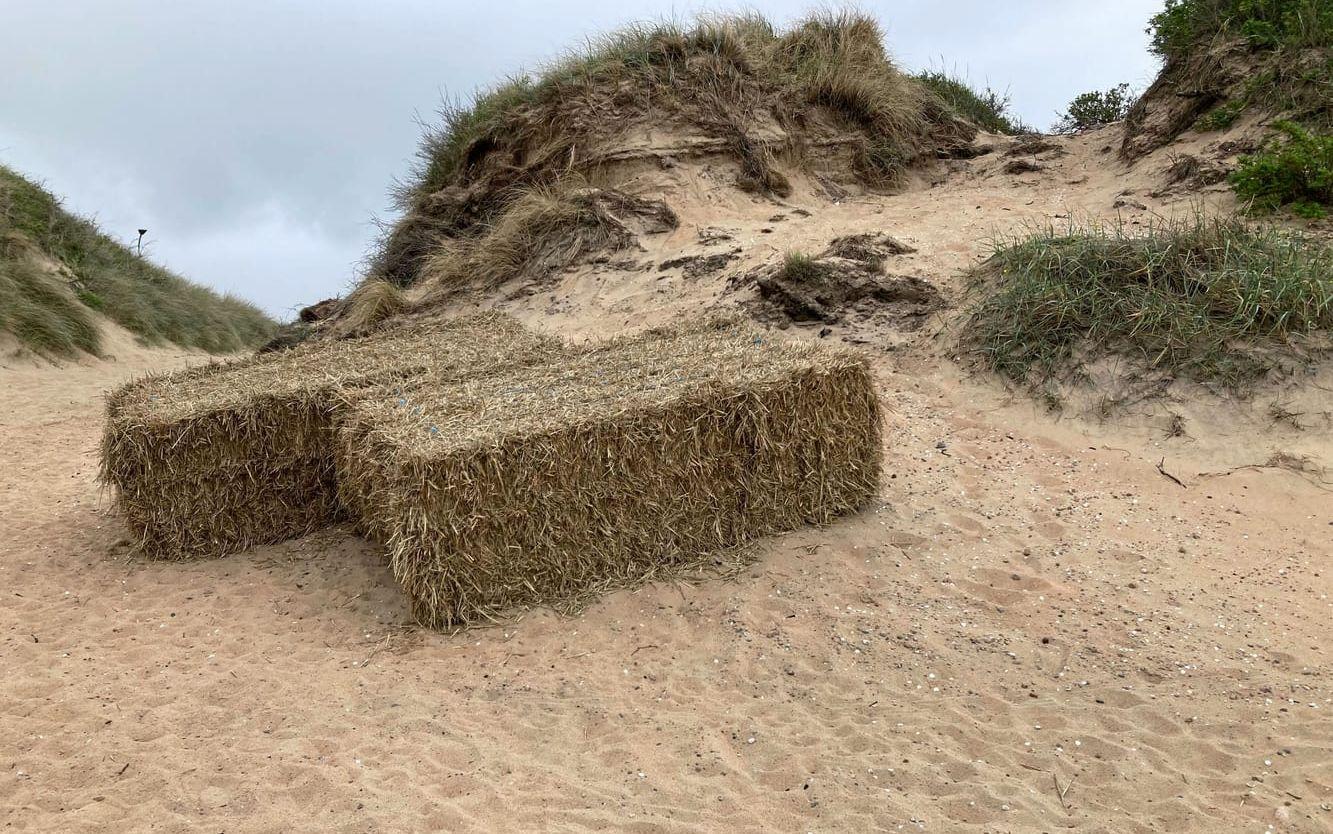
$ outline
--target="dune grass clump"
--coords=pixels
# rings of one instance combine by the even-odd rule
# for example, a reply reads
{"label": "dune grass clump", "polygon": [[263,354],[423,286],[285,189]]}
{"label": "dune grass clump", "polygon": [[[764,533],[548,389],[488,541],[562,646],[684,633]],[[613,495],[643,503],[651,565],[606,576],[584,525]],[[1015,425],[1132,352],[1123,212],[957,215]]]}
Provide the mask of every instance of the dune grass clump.
{"label": "dune grass clump", "polygon": [[574,194],[572,189],[563,184],[537,186],[517,194],[497,222],[474,237],[441,238],[423,265],[423,276],[428,276],[437,286],[450,287],[468,283],[485,287],[495,286],[522,270],[547,242],[580,230],[598,231],[597,217]]}
{"label": "dune grass clump", "polygon": [[[439,239],[423,265],[417,285],[425,290],[415,299],[416,306],[428,306],[431,299],[446,297],[462,289],[489,289],[520,276],[535,284],[591,252],[620,250],[636,241],[638,232],[659,233],[675,229],[679,220],[665,203],[589,186],[575,175],[555,183],[516,190],[511,202],[495,224],[486,226],[472,234]],[[361,285],[392,284],[372,278]]]}
{"label": "dune grass clump", "polygon": [[915,160],[943,146],[970,139],[975,130],[958,121],[949,107],[920,83],[897,70],[885,53],[881,31],[872,17],[851,13],[822,13],[780,32],[757,14],[705,18],[689,26],[665,22],[631,27],[590,41],[586,47],[531,73],[517,76],[467,102],[446,105],[439,125],[428,130],[420,147],[418,167],[395,195],[404,218],[386,232],[371,275],[405,288],[415,283],[436,250],[455,248],[458,238],[477,237],[476,228],[499,228],[510,209],[530,215],[532,206],[518,202],[525,195],[598,170],[617,149],[617,138],[644,125],[716,139],[709,152],[730,154],[738,164],[737,185],[747,190],[782,196],[791,186],[774,161],[786,149],[769,137],[774,122],[785,129],[793,146],[807,138],[831,139],[858,146],[858,171],[873,184],[892,185]]}
{"label": "dune grass clump", "polygon": [[817,281],[823,276],[825,269],[815,258],[795,250],[787,252],[784,256],[781,272],[782,277],[797,283],[811,283]]}
{"label": "dune grass clump", "polygon": [[407,591],[417,620],[432,627],[458,626],[490,618],[509,607],[541,604],[572,608],[592,594],[670,574],[714,570],[757,536],[831,519],[862,506],[877,492],[881,435],[879,406],[865,361],[845,351],[778,341],[736,321],[720,321],[617,340],[537,364],[442,387],[425,380],[396,397],[365,398],[352,408],[337,438],[339,489],[370,535],[388,545],[394,574]]}
{"label": "dune grass clump", "polygon": [[[730,127],[780,92],[789,107],[800,100],[825,105],[882,135],[897,135],[906,143],[919,142],[924,128],[923,97],[913,80],[899,72],[886,56],[879,24],[866,14],[843,12],[814,14],[784,33],[757,14],[704,17],[690,27],[668,21],[633,26],[589,40],[586,46],[531,74],[520,74],[466,103],[445,104],[438,127],[428,130],[419,152],[417,180],[400,191],[400,200],[408,205],[456,180],[487,151],[500,144],[534,148],[546,152],[570,147],[591,126],[583,123],[593,105],[603,103],[609,90],[629,90],[616,106],[652,105],[679,113],[708,127]],[[534,110],[546,118],[532,120]]]}
{"label": "dune grass clump", "polygon": [[339,320],[340,329],[346,334],[356,334],[368,332],[389,319],[404,312],[410,306],[402,290],[389,282],[381,280],[364,281],[347,298],[345,313]]}
{"label": "dune grass clump", "polygon": [[[100,339],[89,311],[102,313],[151,345],[166,342],[216,353],[234,352],[263,343],[272,334],[276,325],[255,306],[229,296],[221,296],[157,266],[100,232],[93,223],[65,212],[52,195],[0,165],[0,253],[0,294],[6,294],[9,302],[0,307],[0,326],[15,333],[19,339],[41,353],[68,354],[76,351],[99,352]],[[69,279],[41,275],[34,252],[67,268]]]}
{"label": "dune grass clump", "polygon": [[510,317],[488,313],[447,321],[379,332],[365,337],[302,344],[285,352],[261,354],[238,362],[212,364],[131,382],[109,395],[101,455],[101,480],[116,489],[115,500],[138,544],[153,558],[180,560],[221,555],[298,536],[330,524],[340,516],[332,452],[335,424],[343,408],[370,389],[392,392],[417,375],[443,382],[543,358],[559,348],[558,341],[527,332]]}
{"label": "dune grass clump", "polygon": [[967,322],[963,346],[993,370],[1017,382],[1034,384],[1072,376],[1085,363],[1112,353],[1131,357],[1145,368],[1236,388],[1277,367],[1276,357],[1292,355],[1300,338],[1333,329],[1333,249],[1315,240],[1270,228],[1257,228],[1234,219],[1206,219],[1200,216],[1191,220],[1163,222],[1138,235],[1123,226],[1075,225],[1063,230],[1049,228],[996,243],[992,256],[979,269],[981,298]]}
{"label": "dune grass clump", "polygon": [[69,355],[81,352],[96,353],[100,345],[99,332],[86,303],[82,303],[69,289],[61,278],[48,272],[29,250],[30,245],[22,237],[0,237],[0,330],[12,333],[20,342],[36,352],[48,355]]}
{"label": "dune grass clump", "polygon": [[988,132],[1012,135],[1035,132],[1010,110],[1010,96],[990,88],[977,89],[959,75],[941,70],[928,70],[914,75],[916,79],[944,102],[954,113]]}
{"label": "dune grass clump", "polygon": [[[582,123],[610,89],[625,89],[644,106],[657,96],[678,107],[682,91],[672,87],[693,81],[690,92],[701,91],[712,97],[711,105],[724,100],[743,106],[749,93],[745,78],[754,68],[749,60],[776,39],[772,26],[760,16],[744,14],[732,17],[704,18],[691,28],[672,22],[638,24],[589,39],[582,49],[574,50],[533,73],[519,73],[495,87],[478,93],[470,102],[447,102],[440,111],[441,124],[427,130],[418,153],[420,164],[416,182],[405,186],[398,197],[405,204],[445,187],[495,145],[506,144],[537,149],[563,150],[591,126]],[[535,110],[552,120],[528,118]]]}

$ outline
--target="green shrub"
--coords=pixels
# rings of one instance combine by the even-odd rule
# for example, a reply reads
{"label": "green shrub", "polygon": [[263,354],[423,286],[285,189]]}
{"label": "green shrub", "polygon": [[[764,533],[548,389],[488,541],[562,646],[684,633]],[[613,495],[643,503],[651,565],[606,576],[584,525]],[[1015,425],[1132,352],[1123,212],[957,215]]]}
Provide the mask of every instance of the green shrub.
{"label": "green shrub", "polygon": [[1333,42],[1333,5],[1326,0],[1167,0],[1164,10],[1151,19],[1149,29],[1152,51],[1167,59],[1184,59],[1219,36],[1236,36],[1245,38],[1252,49],[1263,50],[1330,46]]}
{"label": "green shrub", "polygon": [[982,91],[976,90],[963,79],[942,71],[924,71],[914,77],[942,100],[956,114],[986,131],[1011,135],[1033,131],[1010,111],[1010,97],[987,87]]}
{"label": "green shrub", "polygon": [[[1252,105],[1271,113],[1283,113],[1306,124],[1323,127],[1333,126],[1333,27],[1333,3],[1328,0],[1168,0],[1163,11],[1151,19],[1152,49],[1165,60],[1177,88],[1227,94],[1236,100],[1227,105],[1238,110]],[[1231,81],[1218,84],[1219,67],[1233,59],[1221,59],[1218,49],[1239,41],[1256,55],[1241,91],[1221,89]],[[1201,121],[1201,129],[1215,129],[1226,126],[1217,121]]]}
{"label": "green shrub", "polygon": [[1202,131],[1219,131],[1228,129],[1233,125],[1245,108],[1244,101],[1231,101],[1218,106],[1200,118],[1195,124],[1196,129]]}
{"label": "green shrub", "polygon": [[1288,232],[1252,227],[1236,219],[1208,220],[1200,216],[1190,221],[1165,222],[1141,234],[1131,234],[1125,226],[1072,225],[1065,230],[1041,229],[1022,237],[997,242],[992,256],[979,270],[981,297],[973,308],[962,344],[992,369],[1012,379],[1037,386],[1076,371],[1081,363],[1113,352],[1138,358],[1143,366],[1236,386],[1274,367],[1274,358],[1295,336],[1333,329],[1333,250],[1326,244]]}
{"label": "green shrub", "polygon": [[1066,134],[1100,126],[1124,119],[1134,99],[1128,84],[1121,84],[1107,90],[1087,92],[1076,96],[1053,127],[1053,132]]}
{"label": "green shrub", "polygon": [[1328,206],[1333,206],[1333,135],[1317,135],[1291,122],[1280,122],[1275,125],[1282,135],[1274,138],[1258,153],[1242,157],[1238,169],[1232,174],[1231,181],[1239,198],[1246,201],[1257,211],[1273,211],[1287,205],[1299,215],[1315,218],[1325,216]]}

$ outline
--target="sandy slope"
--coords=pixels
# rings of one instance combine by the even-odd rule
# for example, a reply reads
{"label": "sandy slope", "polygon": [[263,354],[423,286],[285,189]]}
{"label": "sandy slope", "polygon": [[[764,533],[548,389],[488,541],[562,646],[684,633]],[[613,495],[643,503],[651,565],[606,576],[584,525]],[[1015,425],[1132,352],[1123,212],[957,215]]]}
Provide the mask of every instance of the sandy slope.
{"label": "sandy slope", "polygon": [[[179,365],[192,357],[123,348],[117,361],[53,369],[0,361],[0,658],[0,819],[10,830],[449,831],[1326,831],[1333,827],[1333,627],[1333,490],[1327,415],[1310,409],[1303,428],[1263,421],[1256,407],[1188,400],[1190,436],[1168,440],[1153,414],[1101,423],[1054,417],[947,362],[947,317],[875,356],[883,397],[891,410],[882,501],[856,518],[766,542],[753,569],[736,581],[618,593],[573,619],[538,610],[504,626],[449,637],[408,627],[406,607],[377,551],[343,529],[199,565],[152,564],[125,552],[122,528],[93,483],[102,391],[131,374]],[[1008,223],[1081,210],[1106,214],[1123,184],[1090,162],[1099,149],[1094,135],[1025,184],[983,159],[940,186],[890,200],[859,198],[786,221],[772,249],[864,229],[889,230],[921,249],[890,269],[920,272],[957,294],[957,272],[981,251],[976,238]],[[606,273],[578,270],[547,294],[491,299],[542,326],[570,334],[600,333],[668,317],[722,298],[723,277],[697,283],[649,269],[611,281]],[[757,204],[732,210],[744,259],[755,259],[775,208]],[[1262,463],[1278,450],[1309,457],[1304,470],[1232,467]],[[694,245],[688,205],[686,229],[645,258]]]}

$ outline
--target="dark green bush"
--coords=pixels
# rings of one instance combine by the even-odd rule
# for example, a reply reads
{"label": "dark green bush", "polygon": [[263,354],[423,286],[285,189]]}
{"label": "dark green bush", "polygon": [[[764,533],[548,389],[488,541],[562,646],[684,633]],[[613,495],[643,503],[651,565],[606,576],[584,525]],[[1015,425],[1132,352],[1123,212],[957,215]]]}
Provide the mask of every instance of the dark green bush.
{"label": "dark green bush", "polygon": [[1278,122],[1276,127],[1282,135],[1274,138],[1258,153],[1242,157],[1238,168],[1230,179],[1238,196],[1258,211],[1273,211],[1285,206],[1301,216],[1316,218],[1326,216],[1328,207],[1333,206],[1333,136],[1315,134],[1291,122]]}
{"label": "dark green bush", "polygon": [[1149,29],[1153,51],[1167,59],[1183,59],[1217,37],[1231,35],[1245,38],[1253,49],[1299,48],[1327,46],[1333,43],[1333,4],[1326,0],[1167,0],[1164,10],[1151,19]]}
{"label": "dark green bush", "polygon": [[1071,133],[1123,120],[1134,100],[1128,84],[1121,84],[1104,91],[1092,91],[1078,95],[1072,102],[1053,127],[1055,133]]}

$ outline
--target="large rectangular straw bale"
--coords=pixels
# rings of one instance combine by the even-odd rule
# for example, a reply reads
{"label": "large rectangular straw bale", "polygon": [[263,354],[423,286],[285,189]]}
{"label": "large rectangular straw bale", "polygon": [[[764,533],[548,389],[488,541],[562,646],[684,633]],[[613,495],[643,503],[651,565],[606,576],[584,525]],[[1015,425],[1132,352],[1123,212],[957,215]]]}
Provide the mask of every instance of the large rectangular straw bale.
{"label": "large rectangular straw bale", "polygon": [[446,386],[421,384],[397,398],[366,398],[350,407],[336,441],[339,487],[369,533],[388,544],[394,573],[409,594],[418,621],[436,627],[467,623],[513,605],[568,603],[600,588],[641,580],[673,567],[700,564],[710,552],[738,546],[764,534],[827,521],[862,505],[876,492],[880,473],[881,415],[868,367],[858,355],[813,344],[777,341],[735,321],[658,332],[577,352],[562,359]]}
{"label": "large rectangular straw bale", "polygon": [[333,522],[339,514],[331,449],[334,422],[346,403],[368,391],[392,391],[405,380],[424,374],[439,384],[517,362],[534,361],[560,348],[558,341],[528,332],[509,316],[488,313],[354,339],[306,343],[289,351],[261,355],[237,362],[213,364],[131,382],[109,396],[102,448],[102,477],[116,489],[116,501],[136,539],[150,556],[171,559],[217,556],[302,535]]}

